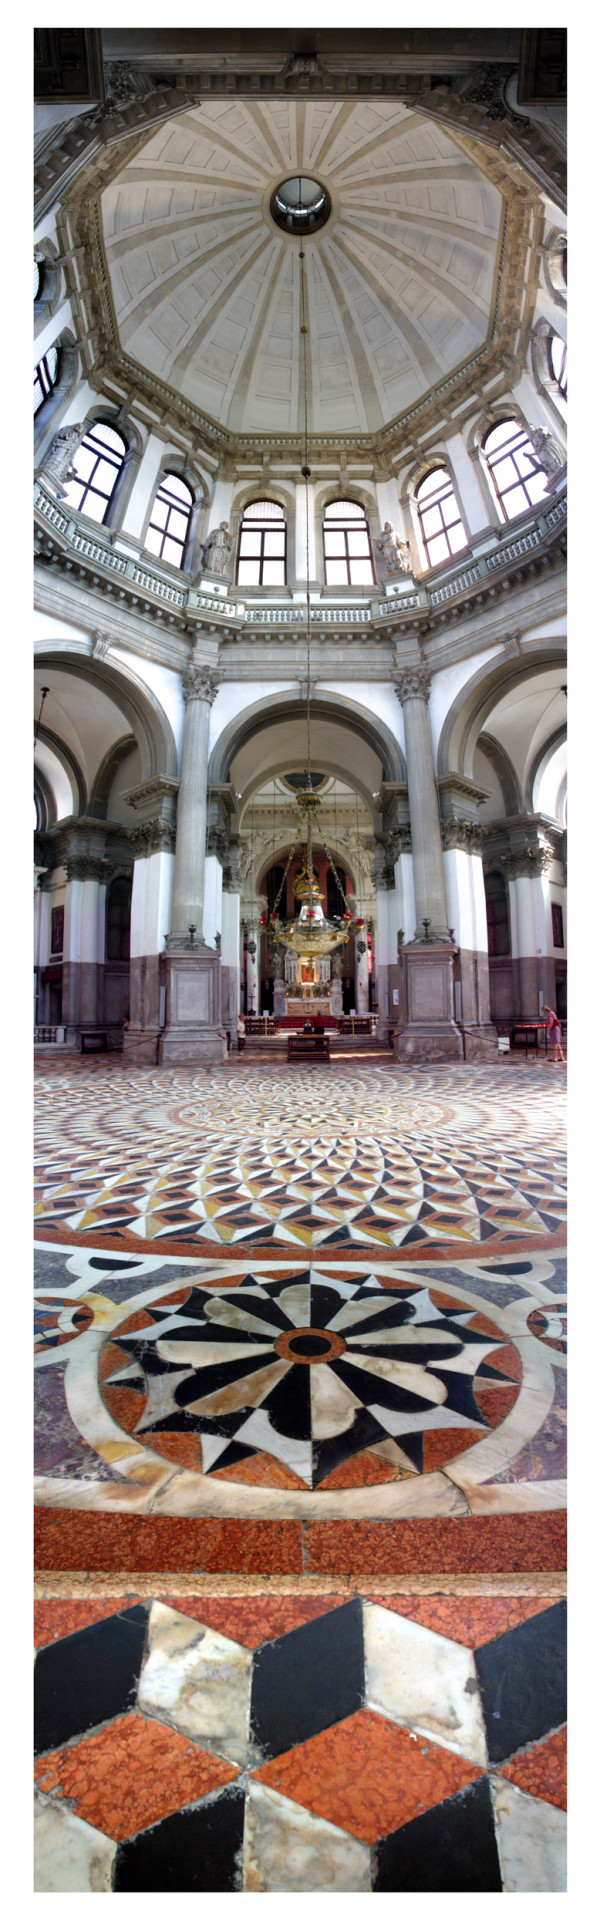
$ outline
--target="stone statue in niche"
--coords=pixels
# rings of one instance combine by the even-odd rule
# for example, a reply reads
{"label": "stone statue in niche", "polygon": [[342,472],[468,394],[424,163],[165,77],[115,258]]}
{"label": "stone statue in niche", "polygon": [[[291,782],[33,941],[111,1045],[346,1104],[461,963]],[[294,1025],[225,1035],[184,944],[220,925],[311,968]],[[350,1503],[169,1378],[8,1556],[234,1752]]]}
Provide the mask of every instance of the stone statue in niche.
{"label": "stone statue in niche", "polygon": [[564,457],[549,430],[542,427],[530,428],[530,440],[540,466],[546,475],[550,476],[557,473],[564,465]]}
{"label": "stone statue in niche", "polygon": [[84,422],[79,422],[60,429],[52,441],[42,464],[44,472],[56,485],[58,498],[64,497],[66,490],[62,483],[76,477],[71,471],[71,459],[84,434]]}
{"label": "stone statue in niche", "polygon": [[375,546],[381,554],[388,573],[396,573],[400,570],[407,573],[411,572],[411,567],[409,543],[401,538],[400,534],[387,521],[384,526],[382,536],[376,539]]}
{"label": "stone statue in niche", "polygon": [[228,562],[233,549],[233,540],[227,521],[222,521],[218,529],[212,529],[203,548],[203,566],[213,574],[222,575],[226,573]]}

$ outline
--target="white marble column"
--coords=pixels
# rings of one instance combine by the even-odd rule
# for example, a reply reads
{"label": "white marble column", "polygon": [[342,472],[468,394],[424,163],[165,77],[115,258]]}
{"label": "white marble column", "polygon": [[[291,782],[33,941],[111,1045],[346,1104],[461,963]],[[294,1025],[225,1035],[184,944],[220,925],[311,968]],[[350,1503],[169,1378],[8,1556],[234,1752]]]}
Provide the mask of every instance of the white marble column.
{"label": "white marble column", "polygon": [[400,672],[395,684],[397,696],[403,707],[415,899],[415,935],[422,940],[424,919],[429,921],[428,938],[449,939],[439,809],[428,708],[430,677],[428,671],[419,665]]}
{"label": "white marble column", "polygon": [[172,913],[169,947],[188,946],[190,924],[195,926],[195,944],[203,940],[205,862],[207,814],[207,781],[210,708],[217,694],[220,678],[209,665],[194,661],[188,666],[183,679],[183,691],[186,707],[178,799]]}

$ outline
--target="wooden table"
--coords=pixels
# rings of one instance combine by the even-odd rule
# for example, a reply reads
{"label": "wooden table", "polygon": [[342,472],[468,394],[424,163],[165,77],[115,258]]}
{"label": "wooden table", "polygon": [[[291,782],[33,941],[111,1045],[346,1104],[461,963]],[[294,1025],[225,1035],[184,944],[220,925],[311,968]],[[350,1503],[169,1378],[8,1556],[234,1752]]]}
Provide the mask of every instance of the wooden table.
{"label": "wooden table", "polygon": [[288,1036],[287,1052],[288,1060],[301,1056],[308,1055],[330,1058],[330,1048],[329,1037],[326,1035],[305,1033],[307,1034],[292,1034]]}

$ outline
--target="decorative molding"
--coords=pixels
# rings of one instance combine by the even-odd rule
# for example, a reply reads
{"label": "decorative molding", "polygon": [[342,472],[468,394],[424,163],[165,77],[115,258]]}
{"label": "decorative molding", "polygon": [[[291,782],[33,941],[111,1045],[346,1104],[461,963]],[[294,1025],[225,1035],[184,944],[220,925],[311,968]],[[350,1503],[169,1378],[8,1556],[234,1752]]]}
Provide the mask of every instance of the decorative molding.
{"label": "decorative molding", "polygon": [[520,850],[514,850],[499,856],[500,863],[507,879],[516,879],[523,876],[538,877],[545,873],[555,859],[555,851],[548,844],[536,847],[530,847]]}
{"label": "decorative molding", "polygon": [[110,649],[114,644],[114,639],[112,635],[107,632],[96,630],[92,636],[92,655],[94,659],[101,660],[105,659]]}
{"label": "decorative molding", "polygon": [[222,681],[222,676],[205,664],[194,662],[190,662],[184,673],[182,684],[182,691],[186,704],[192,700],[204,700],[212,707]]}
{"label": "decorative molding", "polygon": [[482,826],[479,822],[469,821],[453,815],[442,819],[440,824],[442,845],[443,850],[462,849],[471,854],[480,854],[483,846]]}
{"label": "decorative molding", "polygon": [[159,816],[143,822],[129,830],[129,840],[136,859],[145,858],[156,852],[165,852],[171,854],[175,853],[176,829],[175,824],[164,820]]}
{"label": "decorative molding", "polygon": [[81,852],[73,852],[66,855],[64,865],[68,883],[77,880],[96,880],[101,883],[107,883],[110,871],[110,862],[105,858]]}
{"label": "decorative molding", "polygon": [[428,701],[431,683],[431,675],[425,667],[414,667],[401,671],[394,681],[394,688],[401,705],[411,699],[417,699]]}

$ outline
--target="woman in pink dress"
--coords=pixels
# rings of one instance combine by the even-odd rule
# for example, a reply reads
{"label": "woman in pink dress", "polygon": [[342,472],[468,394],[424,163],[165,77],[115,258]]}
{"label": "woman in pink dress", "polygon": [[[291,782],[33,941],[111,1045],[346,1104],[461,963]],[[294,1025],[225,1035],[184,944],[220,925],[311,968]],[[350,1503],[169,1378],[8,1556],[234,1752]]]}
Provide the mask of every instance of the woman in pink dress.
{"label": "woman in pink dress", "polygon": [[542,1012],[547,1015],[547,1027],[549,1040],[553,1048],[553,1053],[551,1060],[555,1063],[565,1061],[562,1045],[562,1034],[560,1021],[556,1013],[550,1009],[548,1005],[543,1005]]}

